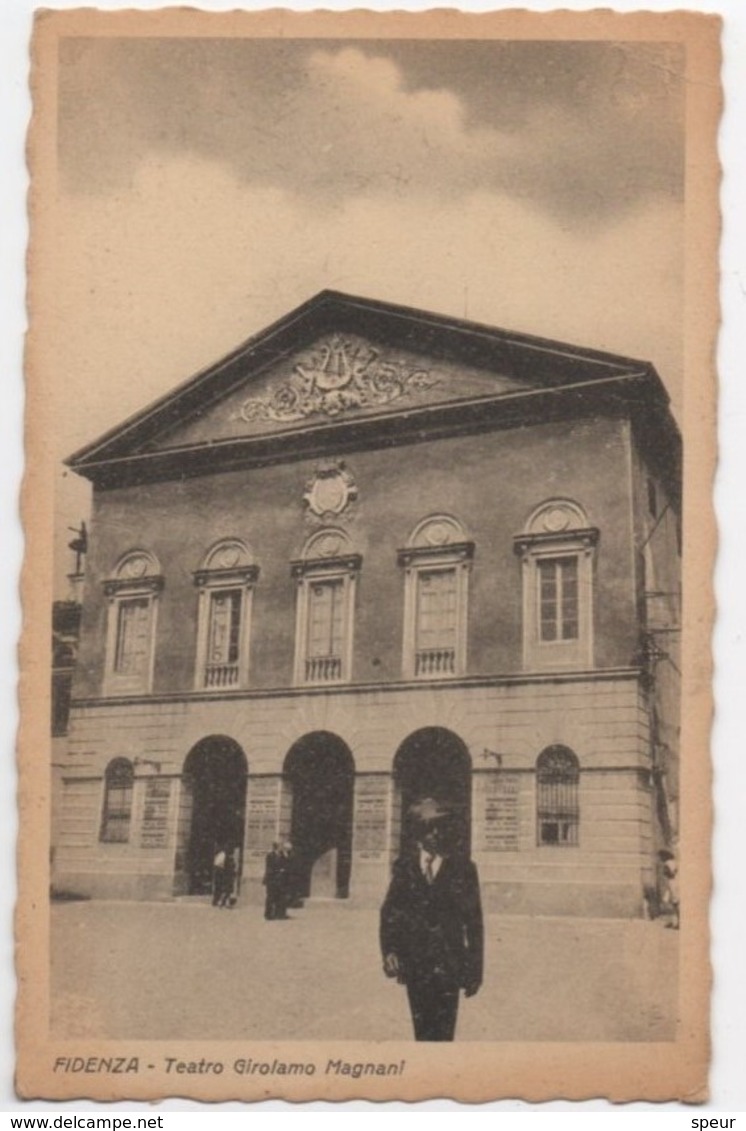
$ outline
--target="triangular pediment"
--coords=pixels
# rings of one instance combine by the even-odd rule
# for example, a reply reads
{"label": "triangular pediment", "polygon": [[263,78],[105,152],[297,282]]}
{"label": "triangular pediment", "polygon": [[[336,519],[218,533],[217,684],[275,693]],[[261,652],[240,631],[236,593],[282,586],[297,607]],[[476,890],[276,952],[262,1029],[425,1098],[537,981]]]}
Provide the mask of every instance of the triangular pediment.
{"label": "triangular pediment", "polygon": [[346,432],[363,441],[437,428],[515,412],[514,403],[546,393],[572,392],[627,377],[660,383],[651,367],[641,362],[335,292],[323,292],[216,363],[67,461],[76,471],[102,483],[203,471],[257,459],[295,458],[326,443],[344,444]]}
{"label": "triangular pediment", "polygon": [[148,450],[274,434],[309,427],[477,399],[496,397],[531,387],[500,372],[495,373],[349,333],[333,331],[314,338],[308,345],[287,355],[257,374],[253,373],[217,403],[151,441]]}

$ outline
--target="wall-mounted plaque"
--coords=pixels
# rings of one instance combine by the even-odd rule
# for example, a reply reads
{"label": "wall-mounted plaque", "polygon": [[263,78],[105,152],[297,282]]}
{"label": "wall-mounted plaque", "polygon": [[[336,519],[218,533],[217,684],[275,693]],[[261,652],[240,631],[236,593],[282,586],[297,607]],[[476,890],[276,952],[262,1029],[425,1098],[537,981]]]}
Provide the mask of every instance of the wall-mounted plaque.
{"label": "wall-mounted plaque", "polygon": [[355,802],[353,842],[355,856],[359,859],[370,860],[381,860],[387,851],[387,822],[389,802],[389,782],[386,776],[359,777],[355,789]]}
{"label": "wall-mounted plaque", "polygon": [[141,848],[165,848],[168,843],[168,820],[171,790],[171,779],[165,778],[149,778],[145,784],[145,793],[141,829]]}
{"label": "wall-mounted plaque", "polygon": [[490,851],[518,851],[519,847],[520,822],[519,817],[519,776],[500,771],[490,773],[484,785],[484,849]]}
{"label": "wall-mounted plaque", "polygon": [[262,857],[267,853],[278,836],[280,779],[276,777],[252,779],[248,791],[247,806],[248,810],[246,832],[245,856]]}

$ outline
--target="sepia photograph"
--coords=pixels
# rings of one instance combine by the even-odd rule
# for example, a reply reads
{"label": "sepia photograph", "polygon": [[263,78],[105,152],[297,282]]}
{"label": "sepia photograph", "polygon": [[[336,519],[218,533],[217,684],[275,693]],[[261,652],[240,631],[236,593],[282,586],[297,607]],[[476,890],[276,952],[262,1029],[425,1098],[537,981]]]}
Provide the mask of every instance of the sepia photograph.
{"label": "sepia photograph", "polygon": [[20,938],[35,940],[20,964],[18,1089],[26,1097],[281,1099],[706,1098],[708,1056],[709,730],[717,214],[718,19],[691,15],[375,13],[202,13],[175,11],[38,13],[34,39],[27,435],[25,665],[32,682],[22,706]]}

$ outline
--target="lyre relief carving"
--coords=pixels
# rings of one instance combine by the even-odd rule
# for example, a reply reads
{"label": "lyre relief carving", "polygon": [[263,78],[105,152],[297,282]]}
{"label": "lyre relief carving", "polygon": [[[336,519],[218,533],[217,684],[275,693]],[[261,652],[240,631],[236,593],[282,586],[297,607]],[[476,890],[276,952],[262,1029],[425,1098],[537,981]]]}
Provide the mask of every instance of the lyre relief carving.
{"label": "lyre relief carving", "polygon": [[347,409],[387,405],[401,398],[408,398],[437,384],[440,379],[429,370],[393,356],[382,358],[379,351],[363,342],[335,335],[310,348],[296,364],[291,377],[266,396],[249,398],[242,405],[240,415],[247,422],[258,421],[295,422],[317,413],[332,418]]}

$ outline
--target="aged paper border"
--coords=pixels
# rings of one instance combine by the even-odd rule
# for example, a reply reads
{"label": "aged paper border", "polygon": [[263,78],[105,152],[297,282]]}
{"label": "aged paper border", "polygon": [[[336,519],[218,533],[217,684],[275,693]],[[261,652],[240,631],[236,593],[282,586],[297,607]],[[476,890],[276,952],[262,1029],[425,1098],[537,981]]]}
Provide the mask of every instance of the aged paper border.
{"label": "aged paper border", "polygon": [[[23,500],[27,544],[23,586],[25,624],[21,658],[20,812],[18,934],[17,1086],[20,1096],[50,1098],[149,1099],[177,1094],[200,1099],[422,1099],[442,1095],[476,1102],[517,1096],[532,1101],[605,1096],[613,1100],[704,1100],[707,1094],[709,971],[707,920],[710,883],[711,772],[707,752],[711,719],[710,637],[713,614],[711,585],[716,535],[711,500],[715,458],[714,344],[717,326],[718,168],[714,140],[720,107],[718,21],[684,13],[623,15],[606,12],[536,14],[516,11],[474,17],[447,11],[422,13],[207,13],[169,9],[155,12],[59,12],[38,19],[34,52],[35,121],[32,131],[32,255],[39,257],[30,279],[31,334],[27,350],[27,464]],[[55,101],[54,38],[61,34],[289,34],[338,37],[377,35],[534,38],[615,39],[682,39],[687,44],[689,81],[699,94],[688,103],[687,134],[685,381],[682,430],[685,438],[684,528],[697,538],[685,539],[684,590],[698,598],[685,601],[683,652],[684,679],[682,717],[682,884],[695,911],[681,927],[681,962],[688,975],[680,985],[681,1037],[669,1045],[474,1044],[422,1049],[409,1042],[386,1043],[386,1059],[406,1058],[408,1072],[393,1085],[389,1079],[343,1080],[339,1077],[294,1081],[292,1087],[243,1079],[187,1082],[177,1089],[159,1073],[128,1079],[123,1089],[94,1076],[82,1091],[78,1080],[51,1076],[55,1056],[76,1054],[75,1041],[53,1042],[47,1036],[48,994],[48,757],[49,737],[48,612],[51,602],[52,471],[44,438],[54,426],[43,391],[49,372],[45,353],[54,336],[45,318],[44,254],[54,225],[54,167],[51,130]],[[346,1043],[261,1045],[262,1057],[377,1059],[377,1047]],[[163,1058],[161,1043],[84,1042],[84,1054]],[[208,1044],[199,1052],[227,1059],[237,1054],[236,1042]],[[189,1059],[195,1054],[193,1043],[169,1042],[168,1055]]]}

